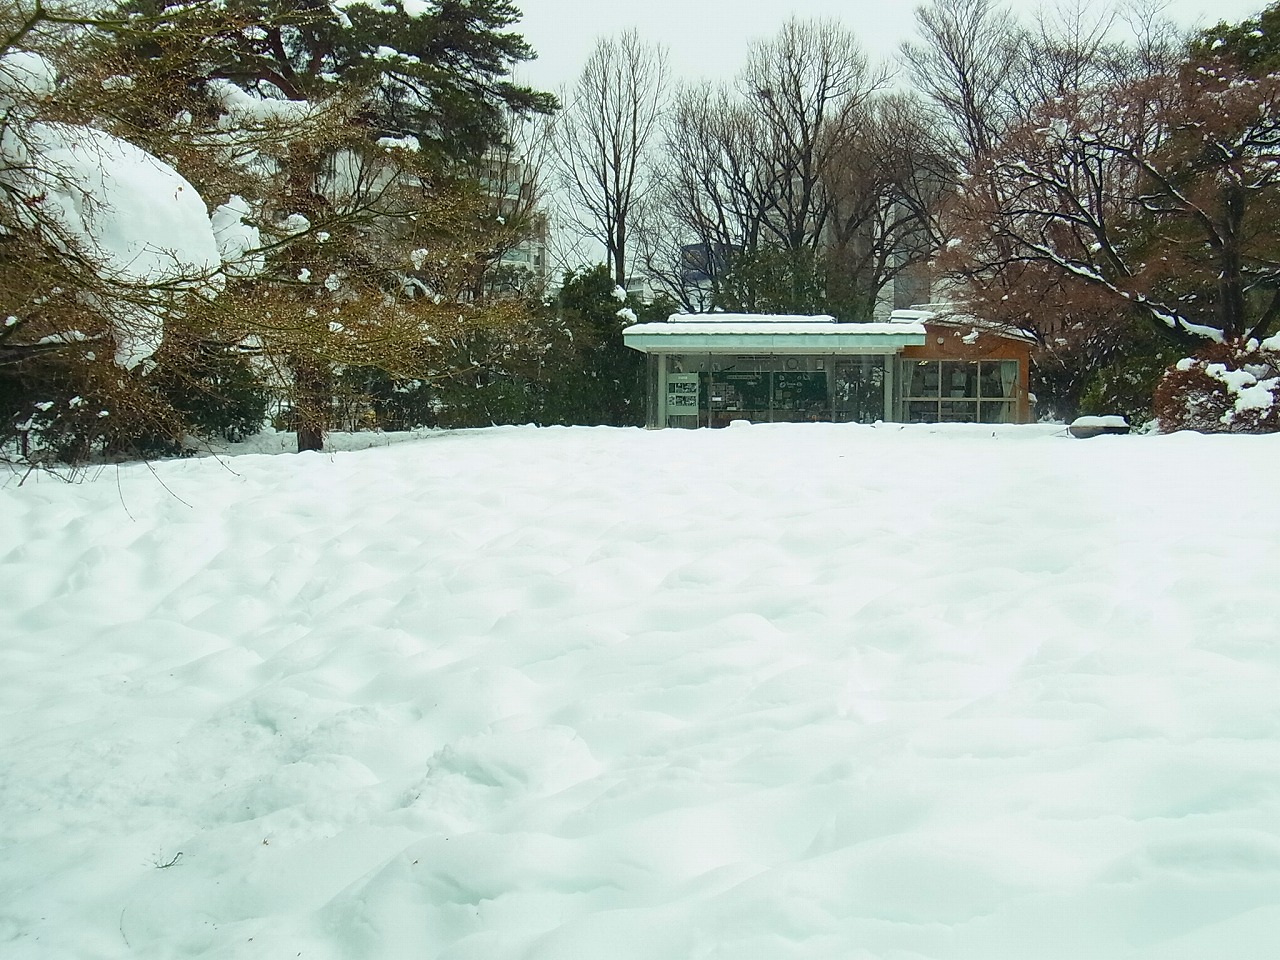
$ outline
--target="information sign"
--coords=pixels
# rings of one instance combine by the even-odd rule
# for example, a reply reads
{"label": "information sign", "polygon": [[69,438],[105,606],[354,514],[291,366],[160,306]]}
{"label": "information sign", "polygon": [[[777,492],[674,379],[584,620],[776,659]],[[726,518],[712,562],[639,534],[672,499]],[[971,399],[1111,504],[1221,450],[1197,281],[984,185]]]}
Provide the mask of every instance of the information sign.
{"label": "information sign", "polygon": [[696,372],[689,374],[667,374],[667,414],[675,416],[696,416],[698,412],[699,394],[699,376]]}

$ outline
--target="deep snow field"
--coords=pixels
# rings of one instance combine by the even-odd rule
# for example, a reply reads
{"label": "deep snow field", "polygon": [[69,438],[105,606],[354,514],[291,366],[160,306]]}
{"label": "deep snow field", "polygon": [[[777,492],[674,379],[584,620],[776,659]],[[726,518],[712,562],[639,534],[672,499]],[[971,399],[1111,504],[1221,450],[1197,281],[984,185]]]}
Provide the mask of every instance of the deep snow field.
{"label": "deep snow field", "polygon": [[511,428],[431,434],[377,449],[296,456],[242,455],[100,469],[74,485],[45,476],[0,484],[0,958],[365,958],[387,960],[1272,960],[1280,951],[1280,437],[1065,437],[1061,428],[776,425],[703,432]]}

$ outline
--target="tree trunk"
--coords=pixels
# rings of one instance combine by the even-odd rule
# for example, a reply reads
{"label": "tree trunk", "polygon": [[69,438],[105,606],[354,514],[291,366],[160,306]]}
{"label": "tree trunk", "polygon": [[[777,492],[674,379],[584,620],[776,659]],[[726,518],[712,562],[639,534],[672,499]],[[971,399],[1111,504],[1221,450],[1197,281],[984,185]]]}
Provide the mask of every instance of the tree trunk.
{"label": "tree trunk", "polygon": [[298,358],[294,363],[294,388],[295,396],[294,415],[296,419],[297,452],[323,451],[324,438],[328,423],[328,412],[332,399],[332,388],[329,368],[313,359]]}
{"label": "tree trunk", "polygon": [[627,227],[624,219],[620,218],[615,227],[614,249],[612,251],[614,280],[617,285],[626,289],[626,257]]}
{"label": "tree trunk", "polygon": [[1224,207],[1223,244],[1219,257],[1219,323],[1225,338],[1230,341],[1242,337],[1247,328],[1243,270],[1243,260],[1239,246],[1239,237],[1244,218],[1245,199],[1243,190],[1235,186],[1229,186],[1224,189],[1223,203]]}

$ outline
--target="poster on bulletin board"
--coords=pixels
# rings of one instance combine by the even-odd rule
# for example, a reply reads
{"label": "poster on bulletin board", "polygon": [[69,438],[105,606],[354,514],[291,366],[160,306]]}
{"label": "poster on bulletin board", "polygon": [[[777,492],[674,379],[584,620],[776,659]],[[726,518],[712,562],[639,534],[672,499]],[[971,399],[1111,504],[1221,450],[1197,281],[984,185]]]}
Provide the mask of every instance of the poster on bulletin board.
{"label": "poster on bulletin board", "polygon": [[667,379],[667,411],[669,415],[679,416],[696,415],[698,411],[699,391],[699,376],[696,372],[691,374],[668,374]]}

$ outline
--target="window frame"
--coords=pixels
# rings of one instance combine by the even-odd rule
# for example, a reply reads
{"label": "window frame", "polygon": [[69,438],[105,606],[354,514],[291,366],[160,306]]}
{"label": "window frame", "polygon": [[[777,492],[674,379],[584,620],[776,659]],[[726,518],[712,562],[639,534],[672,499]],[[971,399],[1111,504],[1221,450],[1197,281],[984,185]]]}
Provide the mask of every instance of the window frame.
{"label": "window frame", "polygon": [[[902,358],[900,362],[899,379],[903,391],[899,398],[899,414],[903,423],[1005,423],[1016,422],[1016,398],[1021,376],[1020,360],[1008,358],[975,360]],[[996,376],[1000,376],[998,364],[1015,364],[1010,392],[991,397],[983,396],[984,364],[997,365]],[[954,386],[948,390],[944,381],[946,370],[942,364],[959,364],[972,365],[973,394],[956,395]],[[960,418],[953,415],[943,418],[944,405],[953,409],[958,405],[972,405],[973,419]],[[920,380],[924,385],[924,393],[913,393],[918,373],[927,364],[936,364],[932,378],[926,375]],[[913,407],[918,411],[927,406],[932,407],[933,413],[931,419],[921,419],[913,414]],[[990,411],[1000,411],[1003,418],[992,420]],[[936,392],[930,395],[928,384],[931,379]],[[969,374],[965,376],[967,392]]]}

